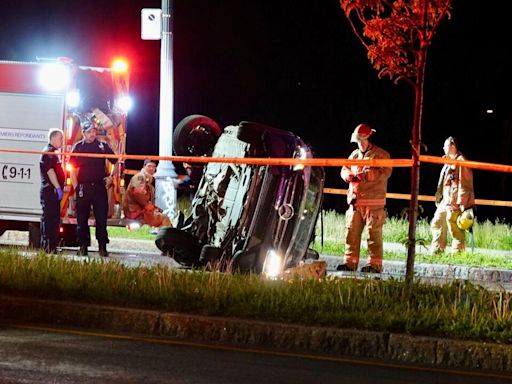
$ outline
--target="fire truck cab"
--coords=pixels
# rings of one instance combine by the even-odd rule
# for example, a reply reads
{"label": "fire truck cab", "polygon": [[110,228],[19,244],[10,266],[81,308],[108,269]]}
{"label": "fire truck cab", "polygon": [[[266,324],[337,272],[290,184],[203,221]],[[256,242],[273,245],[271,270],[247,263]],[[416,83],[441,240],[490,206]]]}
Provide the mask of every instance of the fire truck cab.
{"label": "fire truck cab", "polygon": [[[66,245],[74,245],[76,236],[75,200],[69,176],[70,170],[69,153],[76,142],[82,139],[80,124],[81,119],[90,119],[98,127],[98,139],[107,142],[116,154],[125,154],[127,112],[130,105],[128,90],[129,84],[129,74],[126,62],[118,61],[110,68],[94,67],[76,65],[68,57],[37,62],[18,62],[0,61],[0,235],[9,230],[29,230],[29,246],[39,247],[39,221],[42,212],[40,202],[40,176],[39,163],[41,155],[29,152],[41,151],[47,141],[47,136],[49,128],[60,128],[65,132],[61,158],[67,178],[64,197],[61,202],[61,236]],[[108,191],[110,225],[120,221],[120,207],[124,185],[123,173],[124,168],[122,160],[112,188]]]}

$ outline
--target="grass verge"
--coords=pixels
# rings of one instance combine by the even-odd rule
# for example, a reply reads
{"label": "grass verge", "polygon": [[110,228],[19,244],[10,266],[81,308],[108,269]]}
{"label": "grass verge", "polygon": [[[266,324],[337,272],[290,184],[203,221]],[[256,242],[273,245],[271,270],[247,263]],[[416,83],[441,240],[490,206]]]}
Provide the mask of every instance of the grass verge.
{"label": "grass verge", "polygon": [[2,293],[13,293],[36,297],[100,303],[141,308],[149,308],[195,314],[225,316],[308,325],[366,329],[423,335],[508,343],[512,342],[512,322],[511,293],[493,293],[472,284],[456,283],[440,286],[415,283],[412,301],[405,300],[404,283],[392,280],[387,281],[327,278],[319,280],[267,281],[256,275],[232,275],[200,271],[182,272],[159,266],[130,268],[114,261],[98,261],[80,262],[43,254],[30,258],[19,256],[16,250],[0,250],[0,288]]}

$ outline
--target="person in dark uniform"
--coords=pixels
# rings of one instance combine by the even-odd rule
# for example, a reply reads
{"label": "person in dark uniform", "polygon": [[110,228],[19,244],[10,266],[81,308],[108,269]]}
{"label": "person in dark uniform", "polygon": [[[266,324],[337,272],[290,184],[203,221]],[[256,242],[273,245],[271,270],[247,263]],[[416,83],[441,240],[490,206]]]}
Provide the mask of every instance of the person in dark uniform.
{"label": "person in dark uniform", "polygon": [[[76,211],[79,248],[78,255],[83,256],[87,255],[90,242],[90,232],[88,222],[91,206],[92,206],[96,224],[96,236],[99,246],[99,254],[104,257],[108,256],[106,245],[109,241],[107,230],[108,201],[107,190],[112,184],[112,176],[117,170],[117,159],[113,158],[108,159],[114,166],[110,175],[107,173],[106,158],[72,156],[71,161],[73,168],[71,175],[71,179],[76,195]],[[96,139],[97,130],[92,122],[86,120],[80,124],[84,138],[73,147],[72,153],[84,153],[110,155],[115,154],[108,144]]]}
{"label": "person in dark uniform", "polygon": [[[60,201],[63,196],[63,190],[65,177],[61,162],[58,155],[46,154],[42,155],[40,161],[40,172],[41,178],[40,199],[42,210],[40,233],[41,234],[40,243],[41,247],[48,253],[55,253],[59,242],[60,208]],[[43,150],[45,152],[56,152],[63,146],[63,131],[56,128],[51,128],[48,134],[48,143]]]}

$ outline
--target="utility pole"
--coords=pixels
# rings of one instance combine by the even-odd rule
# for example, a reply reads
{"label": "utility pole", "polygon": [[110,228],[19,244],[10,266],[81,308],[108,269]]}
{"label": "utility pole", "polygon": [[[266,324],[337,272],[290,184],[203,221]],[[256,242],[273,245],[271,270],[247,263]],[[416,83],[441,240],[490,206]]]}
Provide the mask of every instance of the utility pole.
{"label": "utility pole", "polygon": [[[172,156],[173,112],[173,50],[171,12],[170,0],[162,0],[162,5],[161,12],[157,9],[142,9],[142,39],[155,40],[160,38],[161,42],[160,75],[160,100],[159,123],[159,156]],[[172,220],[176,215],[176,199],[177,201],[176,184],[177,176],[174,166],[171,161],[159,161],[155,176],[156,192],[156,205],[161,208]]]}

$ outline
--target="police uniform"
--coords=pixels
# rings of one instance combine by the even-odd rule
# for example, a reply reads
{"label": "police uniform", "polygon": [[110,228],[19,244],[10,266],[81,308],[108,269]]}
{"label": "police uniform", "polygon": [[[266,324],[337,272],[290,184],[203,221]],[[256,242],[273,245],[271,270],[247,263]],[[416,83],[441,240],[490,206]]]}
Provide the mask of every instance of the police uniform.
{"label": "police uniform", "polygon": [[[79,157],[73,156],[71,160],[72,164],[78,171],[77,178],[78,184],[75,192],[77,201],[76,208],[78,239],[81,250],[85,249],[84,254],[90,243],[90,232],[88,222],[91,206],[92,205],[94,215],[96,223],[96,236],[100,249],[100,255],[104,251],[103,257],[107,255],[106,250],[106,244],[109,242],[107,230],[108,201],[107,192],[104,182],[104,178],[108,176],[105,158],[87,157]],[[91,143],[87,143],[84,139],[73,146],[72,153],[84,153],[110,155],[115,154],[109,145],[96,139]],[[118,159],[108,158],[110,162],[115,163]]]}
{"label": "police uniform", "polygon": [[[51,253],[55,252],[59,242],[60,208],[60,201],[56,189],[49,179],[48,173],[52,168],[57,176],[57,180],[61,188],[64,188],[65,177],[61,162],[58,155],[42,154],[40,161],[41,186],[40,191],[40,200],[42,208],[41,225],[40,230],[41,232],[40,245],[46,252]],[[42,151],[47,152],[54,152],[57,150],[52,144],[47,144]]]}

